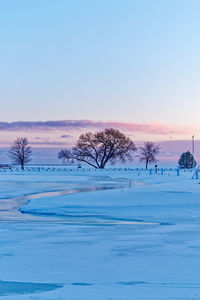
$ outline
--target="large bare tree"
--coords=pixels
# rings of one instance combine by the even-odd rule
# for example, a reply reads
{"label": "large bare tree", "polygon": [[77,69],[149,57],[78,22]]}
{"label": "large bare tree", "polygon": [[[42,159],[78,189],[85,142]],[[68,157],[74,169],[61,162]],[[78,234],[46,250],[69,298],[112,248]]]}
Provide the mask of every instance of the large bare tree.
{"label": "large bare tree", "polygon": [[147,142],[143,144],[145,145],[139,148],[140,152],[140,159],[141,163],[144,160],[146,169],[148,168],[148,164],[154,163],[158,161],[157,158],[158,153],[159,155],[160,146],[155,144],[156,143],[151,142]]}
{"label": "large bare tree", "polygon": [[77,161],[86,163],[91,166],[97,169],[104,169],[104,168],[108,162],[113,164],[117,161],[125,162],[128,158],[130,161],[133,157],[133,152],[136,151],[136,147],[133,141],[122,133],[116,129],[110,128],[105,130],[94,133],[89,132],[81,135],[78,140],[75,146],[70,150],[61,150],[58,155],[58,158],[70,162]]}
{"label": "large bare tree", "polygon": [[28,139],[26,138],[20,137],[22,138],[17,138],[14,142],[9,151],[8,154],[12,161],[12,162],[21,166],[22,170],[24,170],[24,165],[29,162],[31,161],[31,155],[32,153],[31,148],[29,145]]}

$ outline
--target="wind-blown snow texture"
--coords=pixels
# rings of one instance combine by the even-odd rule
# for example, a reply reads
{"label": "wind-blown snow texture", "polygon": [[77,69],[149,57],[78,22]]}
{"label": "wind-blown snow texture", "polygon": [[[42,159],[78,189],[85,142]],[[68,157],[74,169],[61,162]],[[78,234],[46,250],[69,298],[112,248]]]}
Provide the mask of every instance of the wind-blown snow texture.
{"label": "wind-blown snow texture", "polygon": [[[191,180],[192,173],[182,171],[178,177],[175,171],[165,171],[163,176],[159,173],[150,175],[148,171],[125,170],[86,171],[66,171],[52,171],[0,172],[1,197],[0,202],[0,280],[0,299],[16,300],[147,300],[170,299],[189,300],[200,299],[200,186],[197,180]],[[18,207],[22,212],[18,212]]]}

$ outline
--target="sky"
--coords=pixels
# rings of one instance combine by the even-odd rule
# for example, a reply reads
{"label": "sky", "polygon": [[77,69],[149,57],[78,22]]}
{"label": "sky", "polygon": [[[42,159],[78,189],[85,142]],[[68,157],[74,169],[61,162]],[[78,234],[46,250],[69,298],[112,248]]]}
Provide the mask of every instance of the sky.
{"label": "sky", "polygon": [[200,104],[199,98],[200,92],[200,41],[199,37],[200,25],[200,2],[195,0],[188,1],[182,0],[104,0],[100,1],[88,0],[42,0],[10,0],[0,1],[0,34],[1,38],[0,63],[1,67],[0,80],[0,99],[1,103],[0,116],[0,147],[6,147],[18,136],[28,136],[34,147],[60,147],[64,145],[71,145],[81,132],[113,126],[125,132],[136,141],[152,140],[158,142],[169,141],[177,144],[177,149],[184,140],[189,149],[192,134],[199,140],[200,126],[199,122]]}

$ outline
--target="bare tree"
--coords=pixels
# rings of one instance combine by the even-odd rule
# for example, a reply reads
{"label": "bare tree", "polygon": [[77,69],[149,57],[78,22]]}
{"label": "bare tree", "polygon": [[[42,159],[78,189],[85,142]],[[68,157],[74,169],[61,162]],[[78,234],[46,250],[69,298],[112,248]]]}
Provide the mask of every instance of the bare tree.
{"label": "bare tree", "polygon": [[155,144],[156,143],[150,142],[146,142],[143,147],[141,147],[139,148],[140,152],[140,162],[145,161],[146,170],[148,168],[148,164],[154,163],[158,161],[156,157],[157,157],[158,153],[159,155],[160,146]]}
{"label": "bare tree", "polygon": [[93,167],[97,169],[104,169],[104,168],[108,162],[114,164],[118,160],[123,162],[129,159],[130,161],[133,157],[132,155],[135,150],[136,152],[136,147],[133,141],[118,130],[110,128],[105,130],[94,133],[89,132],[81,135],[78,140],[75,146],[70,150],[61,150],[58,155],[58,158],[69,162],[78,161],[86,163]]}
{"label": "bare tree", "polygon": [[27,163],[31,161],[31,155],[32,153],[31,148],[27,139],[22,137],[21,138],[17,138],[14,142],[9,151],[8,154],[11,159],[13,163],[18,164],[21,166],[22,170],[24,170],[24,166],[26,162]]}

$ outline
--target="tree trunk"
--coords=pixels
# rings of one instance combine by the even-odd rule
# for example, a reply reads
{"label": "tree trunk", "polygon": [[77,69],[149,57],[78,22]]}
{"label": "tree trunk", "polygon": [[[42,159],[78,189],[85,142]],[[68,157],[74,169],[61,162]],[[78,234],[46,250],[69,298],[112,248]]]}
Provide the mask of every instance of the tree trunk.
{"label": "tree trunk", "polygon": [[146,169],[148,169],[148,160],[146,160]]}

